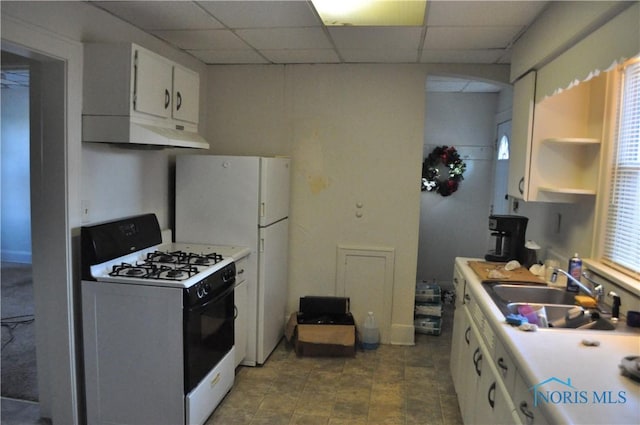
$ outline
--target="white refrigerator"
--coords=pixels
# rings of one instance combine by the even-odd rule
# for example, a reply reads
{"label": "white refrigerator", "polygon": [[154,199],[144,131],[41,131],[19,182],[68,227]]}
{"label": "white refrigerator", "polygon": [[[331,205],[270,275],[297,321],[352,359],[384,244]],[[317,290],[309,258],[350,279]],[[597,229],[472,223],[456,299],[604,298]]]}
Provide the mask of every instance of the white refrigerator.
{"label": "white refrigerator", "polygon": [[290,160],[286,158],[237,156],[179,155],[176,161],[176,178],[175,235],[176,241],[209,244],[243,246],[250,248],[246,278],[248,283],[247,354],[242,364],[249,365],[263,364],[283,336],[288,292],[288,225],[290,178]]}

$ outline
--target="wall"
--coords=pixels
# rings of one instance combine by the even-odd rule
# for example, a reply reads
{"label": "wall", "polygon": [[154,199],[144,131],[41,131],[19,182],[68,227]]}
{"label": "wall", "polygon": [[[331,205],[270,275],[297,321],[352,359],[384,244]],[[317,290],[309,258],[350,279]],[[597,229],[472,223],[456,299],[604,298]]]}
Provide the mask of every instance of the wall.
{"label": "wall", "polygon": [[2,208],[0,230],[2,261],[9,261],[31,263],[31,242],[29,156],[29,87],[16,87],[14,88],[2,88],[1,99],[2,103],[1,112],[2,133],[1,138],[2,147],[0,157],[2,161],[1,167],[2,175],[1,179],[2,187],[0,188]]}
{"label": "wall", "polygon": [[[290,225],[289,311],[297,310],[299,296],[335,294],[337,246],[342,244],[369,247],[390,247],[395,249],[395,267],[392,320],[396,332],[391,339],[398,343],[412,343],[413,333],[409,336],[403,330],[412,325],[418,238],[425,99],[424,87],[428,71],[453,75],[474,75],[505,82],[507,67],[398,65],[276,65],[270,66],[210,66],[208,75],[209,129],[206,135],[211,144],[211,152],[217,154],[256,155],[289,155],[292,159],[292,183]],[[362,204],[362,218],[356,218],[357,204]]]}
{"label": "wall", "polygon": [[472,257],[483,257],[489,246],[488,218],[491,204],[494,156],[495,121],[498,105],[498,93],[427,93],[426,105],[424,158],[429,154],[435,145],[455,146],[465,162],[466,168],[459,190],[446,198],[431,192],[421,192],[420,234],[418,254],[417,279],[429,281],[435,280],[445,287],[451,283],[452,275],[451,265],[457,256]]}

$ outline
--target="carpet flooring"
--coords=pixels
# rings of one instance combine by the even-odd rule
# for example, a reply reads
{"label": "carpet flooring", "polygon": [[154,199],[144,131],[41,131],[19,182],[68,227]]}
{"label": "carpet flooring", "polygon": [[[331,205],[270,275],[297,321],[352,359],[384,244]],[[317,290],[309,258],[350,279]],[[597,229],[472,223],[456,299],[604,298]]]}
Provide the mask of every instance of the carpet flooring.
{"label": "carpet flooring", "polygon": [[30,264],[23,264],[2,262],[1,269],[1,306],[2,328],[2,347],[0,368],[1,372],[1,396],[21,400],[38,401],[35,340],[34,329],[34,314],[32,273]]}

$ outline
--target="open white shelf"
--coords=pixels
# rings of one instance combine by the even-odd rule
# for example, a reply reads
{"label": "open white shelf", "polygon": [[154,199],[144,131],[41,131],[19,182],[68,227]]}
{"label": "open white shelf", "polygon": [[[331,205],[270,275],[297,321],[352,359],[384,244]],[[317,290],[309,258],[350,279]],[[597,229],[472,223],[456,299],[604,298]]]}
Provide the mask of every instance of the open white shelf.
{"label": "open white shelf", "polygon": [[590,138],[574,138],[558,137],[556,138],[548,138],[543,140],[544,143],[573,144],[578,145],[600,145],[600,139]]}
{"label": "open white shelf", "polygon": [[596,195],[596,191],[587,189],[581,189],[562,187],[546,187],[542,186],[537,189],[541,191],[553,193],[567,194],[578,195]]}

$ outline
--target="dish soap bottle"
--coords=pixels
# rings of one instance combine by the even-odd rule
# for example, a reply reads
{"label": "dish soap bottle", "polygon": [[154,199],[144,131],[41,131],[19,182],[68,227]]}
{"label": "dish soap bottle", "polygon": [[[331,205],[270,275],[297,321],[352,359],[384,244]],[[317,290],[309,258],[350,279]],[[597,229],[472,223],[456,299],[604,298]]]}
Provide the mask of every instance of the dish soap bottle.
{"label": "dish soap bottle", "polygon": [[370,311],[365,319],[363,330],[362,341],[363,348],[366,350],[372,350],[377,348],[379,344],[379,331],[374,317],[374,313]]}
{"label": "dish soap bottle", "polygon": [[[582,261],[579,257],[578,253],[575,253],[573,257],[569,261],[568,268],[568,272],[572,277],[578,281],[580,281],[582,270]],[[579,286],[570,280],[572,279],[567,279],[567,283],[566,290],[570,292],[579,292]]]}

